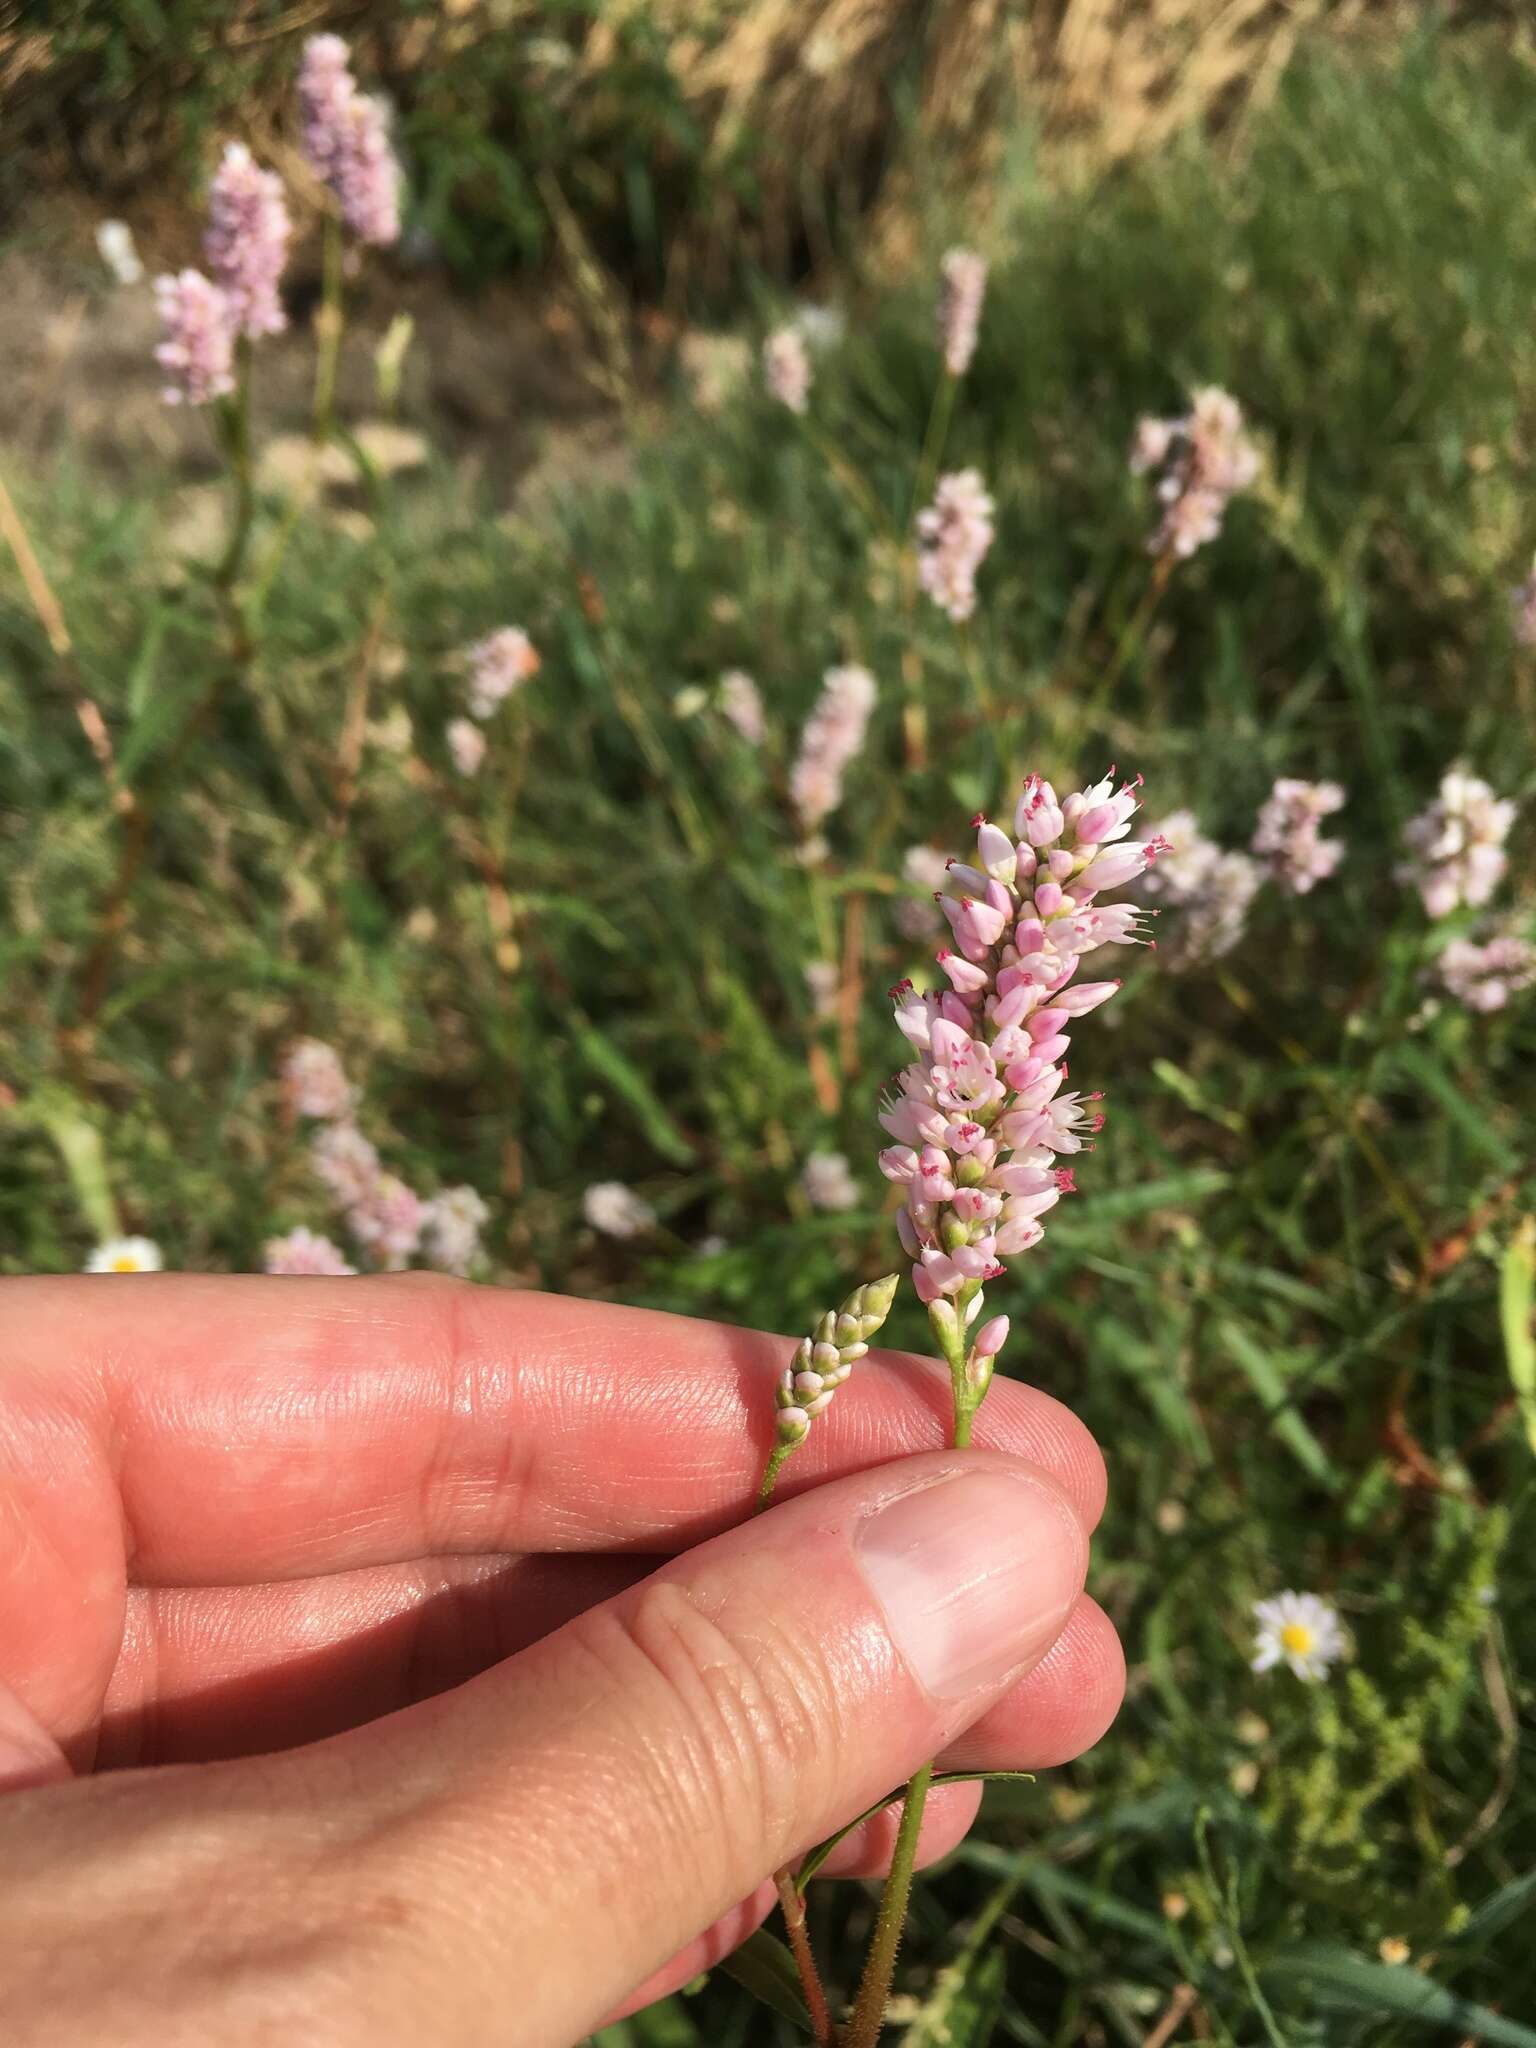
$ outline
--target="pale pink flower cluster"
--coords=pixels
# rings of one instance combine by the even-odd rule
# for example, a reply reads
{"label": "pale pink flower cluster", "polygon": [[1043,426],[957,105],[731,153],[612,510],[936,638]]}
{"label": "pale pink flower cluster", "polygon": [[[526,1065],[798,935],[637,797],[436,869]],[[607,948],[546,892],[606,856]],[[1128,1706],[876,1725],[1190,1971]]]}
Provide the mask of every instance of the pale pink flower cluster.
{"label": "pale pink flower cluster", "polygon": [[1416,887],[1429,917],[1443,918],[1462,906],[1479,907],[1488,902],[1507,870],[1506,842],[1517,812],[1513,800],[1497,798],[1489,784],[1458,765],[1444,774],[1435,800],[1404,829],[1403,840],[1413,858],[1396,869],[1398,882]]}
{"label": "pale pink flower cluster", "polygon": [[718,709],[745,744],[754,748],[761,747],[766,736],[766,723],[761,695],[752,677],[742,669],[727,671],[720,679],[717,692]]}
{"label": "pale pink flower cluster", "polygon": [[1344,842],[1320,837],[1321,821],[1341,809],[1346,795],[1340,784],[1280,777],[1260,810],[1251,844],[1252,852],[1262,860],[1270,878],[1293,894],[1304,894],[1335,871],[1344,854]]}
{"label": "pale pink flower cluster", "polygon": [[399,238],[399,168],[390,139],[387,115],[382,103],[361,93],[351,73],[348,45],[336,35],[314,35],[306,42],[298,82],[304,151],[313,170],[335,197],[344,224],[360,241],[375,245],[391,244]]}
{"label": "pale pink flower cluster", "polygon": [[801,1189],[812,1209],[826,1212],[843,1212],[858,1207],[861,1198],[859,1188],[852,1175],[846,1155],[834,1152],[814,1152],[806,1158],[800,1176]]}
{"label": "pale pink flower cluster", "polygon": [[[398,1271],[423,1247],[432,1264],[448,1272],[466,1273],[479,1253],[481,1229],[489,1213],[479,1195],[469,1186],[450,1188],[428,1201],[383,1166],[376,1146],[358,1129],[354,1120],[357,1096],[332,1048],[315,1039],[300,1039],[290,1049],[281,1068],[284,1097],[292,1112],[320,1123],[310,1149],[311,1166],[343,1214],[348,1231],[379,1266]],[[330,1241],[301,1228],[267,1244],[267,1271],[286,1273],[348,1273],[354,1270]]]}
{"label": "pale pink flower cluster", "polygon": [[798,416],[806,413],[812,378],[811,362],[804,337],[796,326],[784,326],[771,333],[763,343],[762,359],[765,383],[771,396]]}
{"label": "pale pink flower cluster", "polygon": [[1158,820],[1151,832],[1165,846],[1154,868],[1149,869],[1140,888],[1145,899],[1177,913],[1168,932],[1158,938],[1170,966],[1185,967],[1210,962],[1230,952],[1242,937],[1250,909],[1263,880],[1263,869],[1247,853],[1225,850],[1201,831],[1192,811],[1181,810]]}
{"label": "pale pink flower cluster", "polygon": [[482,721],[490,717],[507,697],[539,671],[541,659],[525,629],[506,625],[473,643],[467,650],[470,678],[468,707],[472,717]]}
{"label": "pale pink flower cluster", "polygon": [[1435,960],[1435,974],[1448,993],[1467,1008],[1487,1014],[1505,1007],[1511,997],[1536,985],[1536,944],[1517,930],[1496,931],[1480,942],[1461,937],[1450,940]]}
{"label": "pale pink flower cluster", "polygon": [[1063,1090],[1069,1024],[1115,995],[1119,981],[1074,982],[1082,957],[1106,945],[1140,941],[1142,915],[1133,904],[1101,905],[1099,896],[1138,877],[1161,850],[1158,841],[1130,842],[1130,820],[1140,805],[1132,783],[1115,790],[1109,778],[1062,801],[1040,776],[1030,776],[1017,806],[1013,836],[980,819],[975,867],[951,863],[941,904],[959,951],[941,949],[936,960],[951,986],[942,994],[916,995],[909,982],[897,986],[896,1021],[919,1056],[895,1081],[880,1118],[895,1143],[880,1155],[881,1172],[908,1189],[898,1228],[924,1302],[965,1294],[967,1313],[976,1314],[980,1286],[1043,1236],[1041,1218],[1074,1183],[1057,1161],[1077,1153],[1104,1121],[1093,1096]]}
{"label": "pale pink flower cluster", "polygon": [[965,375],[975,352],[987,278],[987,261],[979,254],[961,246],[949,250],[940,261],[941,283],[938,311],[939,337],[946,369],[953,378]]}
{"label": "pale pink flower cluster", "polygon": [[334,1122],[349,1117],[355,1104],[355,1092],[347,1078],[339,1055],[330,1045],[309,1037],[297,1039],[285,1054],[280,1073],[285,1102],[292,1115]]}
{"label": "pale pink flower cluster", "polygon": [[451,760],[458,774],[467,779],[476,775],[483,762],[487,747],[486,737],[480,726],[469,718],[457,717],[449,721],[445,729],[445,738]]}
{"label": "pale pink flower cluster", "polygon": [[1187,557],[1218,535],[1228,501],[1255,481],[1260,469],[1259,453],[1244,431],[1242,408],[1231,395],[1213,386],[1195,391],[1188,414],[1172,419],[1144,418],[1139,422],[1129,461],[1133,474],[1162,470],[1156,491],[1164,506],[1161,522],[1148,546],[1153,554]]}
{"label": "pale pink flower cluster", "polygon": [[877,695],[876,682],[868,670],[855,664],[830,668],[825,674],[821,696],[805,726],[790,778],[790,797],[806,832],[812,831],[840,804],[847,767],[861,751]]}
{"label": "pale pink flower cluster", "polygon": [[161,394],[166,404],[204,405],[234,390],[233,362],[234,330],[229,303],[223,291],[200,272],[189,267],[178,274],[157,277],[154,288],[163,336],[155,351],[156,360],[169,376]]}
{"label": "pale pink flower cluster", "polygon": [[650,1230],[656,1222],[655,1210],[640,1195],[623,1183],[610,1181],[592,1184],[585,1191],[582,1204],[584,1218],[591,1227],[602,1234],[623,1240],[631,1239]]}
{"label": "pale pink flower cluster", "polygon": [[487,1205],[472,1186],[460,1185],[442,1191],[427,1204],[424,1217],[424,1232],[428,1259],[439,1270],[463,1276],[469,1272],[480,1254],[482,1231],[490,1213]]}
{"label": "pale pink flower cluster", "polygon": [[243,143],[227,143],[220,167],[210,186],[204,248],[211,275],[224,294],[228,317],[235,331],[252,339],[279,332],[287,325],[277,292],[292,228],[279,176],[261,168]]}
{"label": "pale pink flower cluster", "polygon": [[994,538],[994,504],[977,469],[969,468],[939,478],[932,505],[919,514],[916,522],[919,547],[918,576],[921,589],[957,623],[970,617],[976,604],[975,576]]}
{"label": "pale pink flower cluster", "polygon": [[1526,579],[1511,592],[1510,597],[1514,635],[1519,644],[1527,647],[1536,646],[1536,560]]}
{"label": "pale pink flower cluster", "polygon": [[376,1148],[350,1121],[332,1123],[317,1135],[311,1147],[311,1165],[334,1198],[353,1237],[390,1270],[401,1269],[418,1248],[425,1221],[426,1203],[397,1176],[385,1171]]}
{"label": "pale pink flower cluster", "polygon": [[283,1236],[269,1239],[264,1249],[264,1271],[270,1275],[343,1277],[355,1274],[356,1268],[347,1262],[341,1250],[328,1238],[300,1225]]}

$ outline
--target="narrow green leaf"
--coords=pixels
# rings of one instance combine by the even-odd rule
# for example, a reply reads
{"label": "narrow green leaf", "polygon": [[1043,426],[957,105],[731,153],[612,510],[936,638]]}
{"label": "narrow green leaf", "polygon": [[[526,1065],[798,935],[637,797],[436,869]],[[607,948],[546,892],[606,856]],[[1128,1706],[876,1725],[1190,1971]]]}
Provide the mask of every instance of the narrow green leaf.
{"label": "narrow green leaf", "polygon": [[[898,1788],[868,1808],[809,1852],[802,1862],[796,1876],[796,1886],[802,1891],[824,1864],[832,1852],[843,1840],[902,1796],[904,1788]],[[1034,1773],[1005,1770],[934,1773],[930,1789],[952,1784],[973,1782],[984,1783],[997,1782],[1034,1783]]]}
{"label": "narrow green leaf", "polygon": [[719,1965],[726,1974],[764,2004],[812,2033],[812,2024],[801,1993],[798,1972],[788,1946],[761,1928]]}
{"label": "narrow green leaf", "polygon": [[32,1114],[48,1133],[62,1159],[82,1217],[99,1242],[120,1235],[121,1226],[111,1186],[100,1134],[73,1096],[62,1090],[41,1091],[30,1104]]}
{"label": "narrow green leaf", "polygon": [[695,1150],[663,1105],[642,1073],[615,1044],[592,1024],[581,1018],[572,1024],[572,1034],[577,1049],[594,1072],[607,1081],[635,1115],[647,1139],[654,1149],[674,1165],[692,1164]]}
{"label": "narrow green leaf", "polygon": [[1449,1120],[1460,1130],[1472,1146],[1492,1163],[1508,1173],[1519,1163],[1516,1149],[1493,1127],[1492,1123],[1469,1096],[1465,1088],[1424,1043],[1407,1043],[1397,1048],[1396,1063],[1434,1098]]}
{"label": "narrow green leaf", "polygon": [[1306,1945],[1269,1963],[1261,1973],[1267,1981],[1310,1996],[1326,2011],[1409,2019],[1425,2024],[1457,2029],[1492,2048],[1536,2048],[1536,2029],[1462,1998],[1408,1965],[1390,1965],[1362,1958],[1340,1945],[1322,1943]]}
{"label": "narrow green leaf", "polygon": [[1458,1938],[1458,1947],[1476,1947],[1495,1938],[1530,1912],[1536,1912],[1536,1869],[1531,1869],[1511,1880],[1486,1898],[1476,1907]]}
{"label": "narrow green leaf", "polygon": [[1508,1371],[1531,1448],[1536,1453],[1536,1328],[1533,1324],[1533,1307],[1536,1303],[1536,1217],[1526,1217],[1506,1249],[1500,1264],[1499,1306],[1501,1327]]}
{"label": "narrow green leaf", "polygon": [[1326,1451],[1294,1407],[1291,1393],[1272,1356],[1235,1323],[1223,1322],[1219,1332],[1266,1409],[1266,1420],[1274,1433],[1314,1481],[1334,1492],[1339,1488],[1341,1477]]}

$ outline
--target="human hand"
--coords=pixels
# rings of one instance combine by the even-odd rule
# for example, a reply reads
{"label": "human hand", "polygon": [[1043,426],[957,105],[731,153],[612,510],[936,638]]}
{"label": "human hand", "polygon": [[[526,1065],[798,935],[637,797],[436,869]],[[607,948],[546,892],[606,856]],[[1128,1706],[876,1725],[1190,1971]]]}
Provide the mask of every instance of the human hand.
{"label": "human hand", "polygon": [[[60,2043],[460,2044],[501,2037],[524,2048],[565,2048],[604,2018],[682,1983],[745,1936],[773,1903],[769,1876],[940,1753],[945,1767],[1028,1768],[1063,1762],[1099,1737],[1118,1704],[1123,1672],[1112,1629],[1081,1589],[1087,1536],[1102,1506],[1102,1463],[1083,1426],[1044,1393],[999,1381],[981,1416],[978,1452],[943,1452],[948,1374],[903,1354],[873,1354],[790,1467],[771,1512],[744,1522],[772,1431],[771,1391],[786,1341],[701,1322],[414,1276],[328,1281],[135,1276],[0,1282],[0,1785],[0,1996],[8,2048]],[[952,1848],[975,1815],[975,1788],[961,1785],[929,1801],[923,1860]],[[894,1828],[884,1814],[840,1846],[827,1873],[865,1876],[883,1866]]]}

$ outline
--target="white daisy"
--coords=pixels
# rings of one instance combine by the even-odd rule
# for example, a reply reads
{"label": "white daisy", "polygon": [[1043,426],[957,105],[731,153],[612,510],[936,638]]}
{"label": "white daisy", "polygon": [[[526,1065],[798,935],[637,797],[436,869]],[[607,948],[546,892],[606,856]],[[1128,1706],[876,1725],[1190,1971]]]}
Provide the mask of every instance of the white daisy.
{"label": "white daisy", "polygon": [[1337,1612],[1317,1595],[1286,1590],[1274,1598],[1255,1602],[1253,1611],[1257,1625],[1256,1650],[1251,1667],[1261,1673],[1284,1661],[1299,1680],[1316,1681],[1326,1676],[1331,1665],[1346,1654],[1347,1640]]}
{"label": "white daisy", "polygon": [[85,1271],[93,1273],[143,1273],[162,1271],[163,1259],[159,1246],[145,1237],[128,1237],[109,1240],[101,1244],[90,1256]]}

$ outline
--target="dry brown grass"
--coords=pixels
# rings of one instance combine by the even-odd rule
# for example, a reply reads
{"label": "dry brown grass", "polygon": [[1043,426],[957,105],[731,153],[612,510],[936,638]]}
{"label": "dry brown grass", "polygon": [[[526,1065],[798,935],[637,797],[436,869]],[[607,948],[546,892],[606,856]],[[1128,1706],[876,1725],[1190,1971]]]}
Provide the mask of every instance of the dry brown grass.
{"label": "dry brown grass", "polygon": [[[302,0],[276,16],[253,0],[231,0],[219,37],[225,52],[279,53],[270,108],[242,100],[239,121],[274,157],[284,158],[289,45],[330,24],[360,41],[365,63],[408,93],[410,76],[473,60],[475,50],[518,41],[527,55],[530,92],[549,92],[569,119],[574,154],[607,150],[625,129],[623,56],[639,24],[660,41],[678,94],[707,133],[706,171],[747,155],[757,193],[749,203],[723,174],[675,255],[684,272],[710,267],[739,240],[775,270],[821,256],[827,221],[875,215],[883,248],[897,250],[908,208],[899,116],[916,116],[924,175],[982,191],[998,143],[1022,116],[1038,130],[1053,161],[1067,172],[1148,148],[1199,121],[1234,123],[1271,94],[1303,37],[1336,33],[1366,15],[1388,27],[1420,17],[1419,0],[605,0],[586,21],[538,0],[447,0],[432,12],[407,16],[388,0]],[[138,186],[151,182],[166,99],[198,52],[189,50],[181,64],[158,61],[142,95],[119,102],[101,147],[77,132],[64,150],[58,120],[7,123],[14,144],[35,150],[60,179],[110,159]],[[0,105],[23,117],[29,97],[48,101],[48,38],[7,27],[0,0]],[[76,0],[86,15],[102,0]]]}

